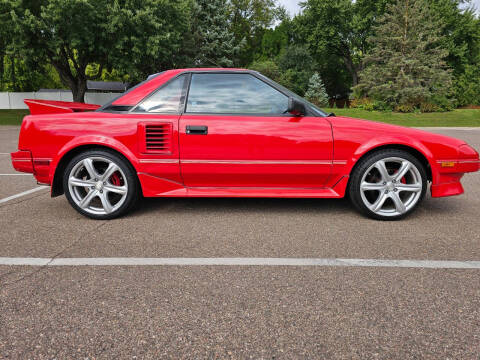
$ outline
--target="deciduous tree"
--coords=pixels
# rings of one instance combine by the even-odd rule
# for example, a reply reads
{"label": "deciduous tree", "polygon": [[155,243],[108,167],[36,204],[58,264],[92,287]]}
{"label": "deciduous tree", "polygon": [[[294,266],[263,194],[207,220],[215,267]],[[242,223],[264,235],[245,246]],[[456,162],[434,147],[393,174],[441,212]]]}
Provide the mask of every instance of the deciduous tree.
{"label": "deciduous tree", "polygon": [[286,15],[283,8],[278,7],[276,0],[230,0],[231,25],[231,29],[235,35],[237,43],[245,39],[246,43],[238,57],[237,65],[246,66],[254,60],[254,54],[256,49],[260,47],[265,30],[272,26],[276,20],[280,19]]}
{"label": "deciduous tree", "polygon": [[370,47],[367,38],[373,34],[373,25],[378,17],[384,12],[385,7],[389,0],[336,0],[307,0],[303,5],[303,14],[297,16],[296,20],[298,31],[309,46],[317,62],[321,64],[327,61],[335,62],[328,58],[335,56],[342,60],[345,68],[350,74],[353,86],[357,85],[359,78],[359,73],[363,65],[363,57]]}
{"label": "deciduous tree", "polygon": [[103,69],[114,67],[132,79],[173,66],[178,58],[177,54],[181,48],[183,36],[188,30],[189,22],[189,7],[186,1],[151,0],[39,0],[17,2],[12,14],[14,25],[15,42],[25,58],[38,63],[48,62],[56,69],[62,82],[72,90],[74,100],[83,103],[87,80],[101,77]]}

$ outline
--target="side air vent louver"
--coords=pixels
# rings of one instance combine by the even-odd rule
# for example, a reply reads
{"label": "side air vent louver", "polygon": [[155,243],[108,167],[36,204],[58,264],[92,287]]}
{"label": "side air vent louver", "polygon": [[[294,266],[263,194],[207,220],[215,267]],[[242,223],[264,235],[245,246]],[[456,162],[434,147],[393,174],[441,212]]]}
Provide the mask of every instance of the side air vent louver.
{"label": "side air vent louver", "polygon": [[154,153],[167,153],[171,152],[172,140],[172,128],[170,123],[164,123],[166,124],[145,125],[145,152]]}

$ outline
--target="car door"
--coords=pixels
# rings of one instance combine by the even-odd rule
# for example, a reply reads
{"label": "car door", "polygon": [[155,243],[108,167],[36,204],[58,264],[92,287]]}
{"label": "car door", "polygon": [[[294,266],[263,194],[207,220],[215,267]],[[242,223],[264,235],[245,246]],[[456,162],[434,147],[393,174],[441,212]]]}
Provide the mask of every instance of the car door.
{"label": "car door", "polygon": [[184,113],[179,122],[180,165],[182,178],[186,186],[195,187],[323,187],[326,183],[332,169],[333,148],[331,126],[325,118],[308,116],[298,117],[286,113],[289,97],[251,72],[201,72],[192,74]]}
{"label": "car door", "polygon": [[[139,173],[143,176],[154,177],[149,180],[152,184],[157,182],[157,186],[167,186],[164,181],[181,184],[178,141],[178,123],[184,104],[188,74],[182,74],[169,80],[134,107],[128,116],[133,118],[137,126],[137,154],[139,161]],[[167,190],[158,188],[153,193]]]}

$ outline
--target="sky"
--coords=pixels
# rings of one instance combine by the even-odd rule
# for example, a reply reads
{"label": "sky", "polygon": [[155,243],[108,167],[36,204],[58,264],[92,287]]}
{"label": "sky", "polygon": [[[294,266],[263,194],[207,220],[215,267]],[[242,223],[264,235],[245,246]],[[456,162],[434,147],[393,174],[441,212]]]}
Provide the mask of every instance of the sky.
{"label": "sky", "polygon": [[[300,7],[299,5],[300,1],[304,1],[302,0],[276,0],[285,7],[292,16],[296,14],[300,11]],[[472,0],[472,2],[475,6],[477,10],[477,13],[480,13],[480,0]]]}

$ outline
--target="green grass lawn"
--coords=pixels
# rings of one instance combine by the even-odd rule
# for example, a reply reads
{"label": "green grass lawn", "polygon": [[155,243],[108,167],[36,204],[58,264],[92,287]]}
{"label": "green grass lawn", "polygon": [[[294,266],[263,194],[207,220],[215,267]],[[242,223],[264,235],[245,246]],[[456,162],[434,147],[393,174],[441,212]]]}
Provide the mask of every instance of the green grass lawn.
{"label": "green grass lawn", "polygon": [[0,125],[20,125],[22,121],[23,117],[29,114],[29,110],[6,110],[0,109]]}
{"label": "green grass lawn", "polygon": [[480,126],[480,110],[468,109],[457,109],[451,112],[433,113],[399,113],[391,112],[369,111],[358,109],[350,109],[323,109],[328,112],[333,112],[338,116],[345,116],[370,120],[405,126],[416,127],[476,127]]}
{"label": "green grass lawn", "polygon": [[[357,109],[324,109],[328,112],[333,112],[339,116],[346,116],[371,120],[399,125],[417,127],[450,127],[460,126],[475,127],[480,126],[480,110],[466,109],[458,109],[450,112],[440,113],[421,113],[417,114],[413,113],[406,114],[389,112],[372,111],[368,111]],[[20,125],[24,116],[28,114],[28,110],[0,110],[0,125]]]}

